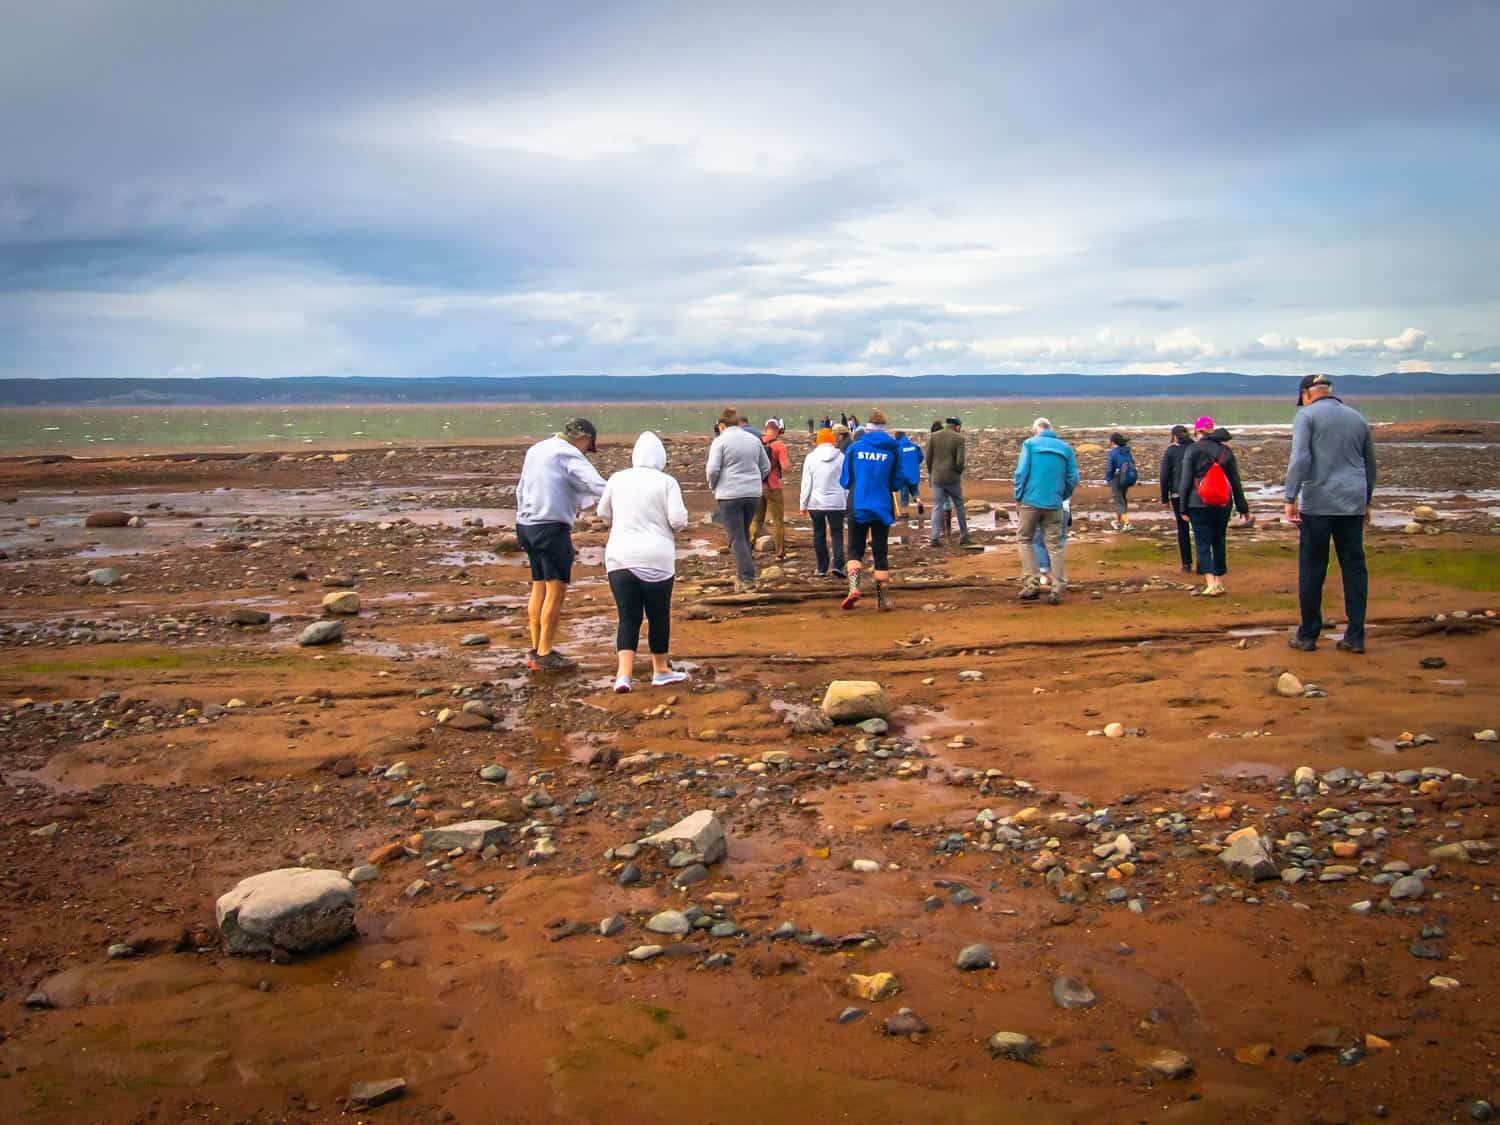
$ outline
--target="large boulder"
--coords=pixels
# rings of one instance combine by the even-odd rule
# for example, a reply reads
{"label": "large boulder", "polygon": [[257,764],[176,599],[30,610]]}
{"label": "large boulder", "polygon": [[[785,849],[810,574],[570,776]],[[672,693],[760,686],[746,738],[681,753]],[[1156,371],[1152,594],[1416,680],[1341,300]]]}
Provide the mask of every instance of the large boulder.
{"label": "large boulder", "polygon": [[89,514],[84,521],[84,526],[88,528],[120,528],[129,526],[132,518],[129,513],[118,511],[101,511]]}
{"label": "large boulder", "polygon": [[1218,854],[1218,859],[1230,874],[1254,882],[1279,878],[1280,873],[1274,861],[1270,844],[1253,830],[1246,830],[1246,834],[1235,840]]}
{"label": "large boulder", "polygon": [[354,935],[355,885],[336,871],[296,867],[269,871],[244,879],[216,901],[216,918],[227,949],[231,954],[254,956],[266,955],[279,960],[332,945]]}
{"label": "large boulder", "polygon": [[879,683],[872,681],[834,681],[829,685],[822,703],[822,710],[833,722],[854,723],[871,718],[887,718],[891,710],[891,702]]}
{"label": "large boulder", "polygon": [[345,626],[341,620],[331,619],[313,622],[301,631],[297,639],[298,644],[304,646],[316,646],[338,642],[342,640]]}
{"label": "large boulder", "polygon": [[325,613],[340,615],[351,615],[359,613],[361,605],[360,595],[352,590],[340,590],[325,595],[321,604]]}
{"label": "large boulder", "polygon": [[727,840],[723,825],[711,810],[699,810],[666,829],[639,840],[640,845],[655,847],[671,854],[673,866],[683,866],[690,862],[713,864],[727,856]]}

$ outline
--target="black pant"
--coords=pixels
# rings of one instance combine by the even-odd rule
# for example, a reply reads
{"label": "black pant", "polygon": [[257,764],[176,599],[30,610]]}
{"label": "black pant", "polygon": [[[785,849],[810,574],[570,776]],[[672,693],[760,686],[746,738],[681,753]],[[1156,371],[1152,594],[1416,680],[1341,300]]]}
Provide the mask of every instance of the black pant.
{"label": "black pant", "polygon": [[1227,574],[1227,533],[1231,512],[1229,506],[1221,507],[1193,506],[1188,509],[1198,557],[1197,570],[1199,574],[1222,576]]}
{"label": "black pant", "polygon": [[1323,589],[1327,574],[1331,540],[1336,553],[1342,577],[1345,613],[1347,617],[1345,641],[1363,646],[1368,592],[1368,575],[1363,547],[1364,517],[1359,515],[1330,516],[1302,513],[1299,542],[1299,598],[1301,617],[1298,638],[1311,641],[1316,640],[1323,626],[1321,610]]}
{"label": "black pant", "polygon": [[829,569],[829,542],[831,536],[833,569],[839,571],[845,570],[844,511],[811,510],[816,570],[820,573],[826,573]]}
{"label": "black pant", "polygon": [[1192,530],[1190,524],[1179,519],[1182,513],[1180,496],[1171,496],[1170,503],[1177,534],[1177,540],[1182,567],[1186,569],[1193,567]]}
{"label": "black pant", "polygon": [[644,582],[630,571],[622,569],[608,572],[608,581],[617,606],[618,620],[616,650],[634,652],[638,647],[643,614],[649,621],[649,650],[654,655],[665,655],[669,652],[670,630],[670,609],[674,578],[656,582]]}
{"label": "black pant", "polygon": [[873,566],[876,571],[885,571],[889,570],[888,557],[888,548],[889,526],[880,522],[862,523],[856,520],[850,524],[850,549],[849,556],[851,561],[862,561],[868,536],[873,559]]}

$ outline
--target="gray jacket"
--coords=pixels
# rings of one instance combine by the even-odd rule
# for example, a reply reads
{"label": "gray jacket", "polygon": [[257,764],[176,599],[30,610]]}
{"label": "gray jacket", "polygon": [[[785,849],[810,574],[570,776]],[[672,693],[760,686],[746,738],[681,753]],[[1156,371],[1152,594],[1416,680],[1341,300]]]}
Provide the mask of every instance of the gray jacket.
{"label": "gray jacket", "polygon": [[763,482],[770,471],[771,463],[765,446],[757,435],[739,425],[723,430],[711,443],[707,464],[707,481],[717,500],[759,498],[762,493]]}
{"label": "gray jacket", "polygon": [[1330,395],[1300,408],[1294,422],[1292,448],[1284,493],[1285,503],[1297,502],[1300,491],[1300,510],[1311,515],[1348,516],[1365,514],[1376,485],[1376,460],[1370,427],[1361,414]]}
{"label": "gray jacket", "polygon": [[604,491],[607,483],[580,450],[560,436],[554,436],[534,444],[526,453],[517,490],[517,524],[563,523],[571,528],[580,509],[593,505]]}

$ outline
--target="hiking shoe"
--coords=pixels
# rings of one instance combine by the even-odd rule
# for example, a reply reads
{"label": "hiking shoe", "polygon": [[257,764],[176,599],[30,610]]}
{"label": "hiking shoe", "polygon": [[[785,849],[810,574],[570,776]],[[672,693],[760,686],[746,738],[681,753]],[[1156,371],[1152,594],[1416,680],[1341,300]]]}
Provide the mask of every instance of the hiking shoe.
{"label": "hiking shoe", "polygon": [[852,610],[857,604],[861,597],[860,587],[861,571],[854,571],[848,577],[848,593],[841,603],[841,610]]}
{"label": "hiking shoe", "polygon": [[630,678],[625,676],[620,676],[616,678],[613,689],[616,694],[626,694],[632,692],[632,682]]}
{"label": "hiking shoe", "polygon": [[832,576],[841,580],[846,579],[847,577],[847,572],[843,569],[834,568],[828,573]]}
{"label": "hiking shoe", "polygon": [[1133,524],[1129,522],[1126,522],[1120,525],[1120,530],[1126,532],[1133,532],[1134,530]]}
{"label": "hiking shoe", "polygon": [[960,538],[959,543],[960,547],[965,547],[973,545],[972,539],[966,536]]}
{"label": "hiking shoe", "polygon": [[1288,640],[1289,647],[1295,650],[1310,652],[1316,650],[1316,641],[1304,639],[1295,635]]}
{"label": "hiking shoe", "polygon": [[875,587],[877,599],[877,607],[880,612],[889,612],[892,608],[888,600],[888,588],[886,583],[881,582],[877,582]]}
{"label": "hiking shoe", "polygon": [[576,671],[579,663],[564,656],[556,650],[537,657],[536,671],[560,673]]}
{"label": "hiking shoe", "polygon": [[670,670],[664,673],[653,673],[652,680],[652,687],[658,687],[667,686],[683,682],[688,679],[688,673],[677,670]]}
{"label": "hiking shoe", "polygon": [[540,670],[538,662],[538,655],[534,649],[528,649],[525,658],[525,663],[528,670],[534,672]]}
{"label": "hiking shoe", "polygon": [[1018,600],[1027,601],[1032,601],[1039,598],[1041,591],[1039,587],[1035,586],[1027,586],[1022,589],[1017,596]]}
{"label": "hiking shoe", "polygon": [[820,579],[828,577],[829,572],[824,570],[818,570],[813,573],[812,577],[815,578]]}
{"label": "hiking shoe", "polygon": [[1365,654],[1365,645],[1361,642],[1351,642],[1346,639],[1340,639],[1336,644],[1336,649],[1356,654]]}
{"label": "hiking shoe", "polygon": [[1052,605],[1061,605],[1063,600],[1061,591],[1054,586],[1049,592],[1047,601]]}

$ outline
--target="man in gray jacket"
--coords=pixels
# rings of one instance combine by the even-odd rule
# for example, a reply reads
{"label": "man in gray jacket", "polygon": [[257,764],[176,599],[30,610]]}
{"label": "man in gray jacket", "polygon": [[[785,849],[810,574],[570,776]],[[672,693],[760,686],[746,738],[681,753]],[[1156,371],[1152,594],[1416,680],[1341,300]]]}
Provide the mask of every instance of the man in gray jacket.
{"label": "man in gray jacket", "polygon": [[1326,375],[1310,375],[1301,380],[1290,460],[1284,492],[1286,521],[1300,526],[1299,557],[1299,594],[1301,625],[1289,643],[1294,650],[1313,651],[1323,626],[1321,606],[1332,541],[1341,569],[1347,627],[1336,648],[1353,653],[1364,653],[1368,578],[1363,546],[1363,527],[1368,520],[1376,479],[1376,460],[1370,427],[1364,417],[1333,395],[1331,381]]}
{"label": "man in gray jacket", "polygon": [[771,464],[766,447],[757,435],[741,426],[738,411],[727,407],[721,414],[717,426],[718,433],[711,444],[707,464],[707,481],[713,491],[736,565],[735,593],[755,591],[756,571],[748,527],[759,509],[764,481],[770,472]]}
{"label": "man in gray jacket", "polygon": [[597,449],[597,430],[588,419],[576,418],[569,421],[562,432],[533,445],[526,453],[517,490],[517,536],[528,557],[532,581],[527,613],[531,643],[526,662],[531,671],[573,671],[578,665],[552,649],[575,556],[571,532],[579,511],[596,503],[607,483],[584,455]]}

